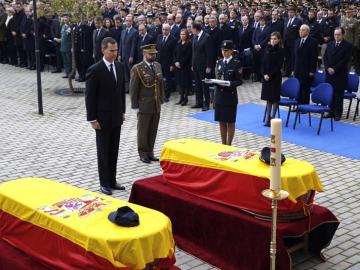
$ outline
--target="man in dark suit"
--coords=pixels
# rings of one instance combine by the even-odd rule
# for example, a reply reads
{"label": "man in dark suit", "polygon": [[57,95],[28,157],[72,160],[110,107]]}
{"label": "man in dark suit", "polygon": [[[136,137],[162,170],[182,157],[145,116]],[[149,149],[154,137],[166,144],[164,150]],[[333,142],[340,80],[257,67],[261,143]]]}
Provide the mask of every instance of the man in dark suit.
{"label": "man in dark suit", "polygon": [[116,41],[109,37],[102,39],[101,46],[103,55],[103,59],[90,67],[86,76],[86,94],[85,99],[87,114],[87,119],[96,133],[97,154],[100,183],[100,188],[101,192],[108,195],[113,194],[111,189],[122,190],[126,188],[116,183],[116,170],[120,136],[121,126],[124,120],[125,108],[125,91],[124,68],[122,64],[116,61],[118,49]]}
{"label": "man in dark suit", "polygon": [[270,34],[274,32],[279,32],[281,35],[282,37],[284,28],[284,22],[281,20],[280,20],[278,11],[276,10],[275,9],[272,13],[272,18],[269,24],[269,30]]}
{"label": "man in dark suit", "polygon": [[202,108],[203,112],[209,110],[210,99],[210,95],[208,89],[203,81],[205,77],[209,75],[211,71],[211,62],[212,56],[211,47],[207,45],[211,42],[210,40],[210,36],[202,30],[201,24],[197,22],[193,22],[192,26],[192,30],[194,35],[192,49],[192,68],[194,72],[195,85],[196,95],[196,104],[191,108]]}
{"label": "man in dark suit", "polygon": [[309,104],[310,100],[310,88],[313,77],[316,71],[317,63],[317,41],[310,36],[310,27],[304,23],[300,28],[299,32],[301,37],[295,41],[294,48],[294,76],[299,80],[300,84],[300,93],[299,104]]}
{"label": "man in dark suit", "polygon": [[310,28],[310,32],[309,36],[313,38],[317,41],[318,44],[320,44],[322,40],[322,35],[321,28],[319,24],[316,19],[316,15],[314,10],[310,10],[308,14],[308,17],[306,23]]}
{"label": "man in dark suit", "polygon": [[175,18],[173,14],[169,14],[167,17],[167,22],[170,26],[170,34],[174,37],[176,41],[179,40],[180,34],[180,28],[179,26],[175,24]]}
{"label": "man in dark suit", "polygon": [[226,40],[230,40],[234,41],[235,39],[235,35],[236,31],[235,28],[231,28],[227,23],[227,15],[223,14],[220,14],[219,19],[219,23],[218,27],[221,33],[221,41]]}
{"label": "man in dark suit", "polygon": [[12,27],[11,32],[14,38],[14,42],[17,53],[18,61],[18,65],[22,67],[26,67],[26,57],[25,52],[23,46],[23,38],[21,35],[20,29],[25,22],[26,18],[24,11],[22,2],[16,2],[15,9],[16,11],[13,17],[14,23],[12,24],[13,28]]}
{"label": "man in dark suit", "polygon": [[169,24],[163,24],[163,34],[158,36],[157,43],[156,41],[158,54],[157,55],[157,62],[161,63],[162,72],[166,82],[165,87],[165,102],[168,102],[170,97],[171,91],[175,88],[174,81],[174,60],[173,62],[176,40],[170,33],[171,29]]}
{"label": "man in dark suit", "polygon": [[95,28],[94,22],[90,21],[84,21],[80,26],[79,46],[80,50],[80,60],[82,64],[83,68],[81,69],[81,73],[79,73],[79,80],[80,82],[85,81],[86,74],[89,67],[93,64],[93,60],[91,56],[91,55],[93,51],[93,45],[92,41],[93,37],[93,32]]}
{"label": "man in dark suit", "polygon": [[141,62],[142,60],[143,62],[143,51],[142,47],[145,45],[152,44],[154,43],[154,41],[153,37],[149,34],[148,34],[146,26],[144,24],[140,24],[138,27],[138,30],[139,34],[136,41],[136,48],[137,46],[136,54],[136,58],[135,62],[136,64]]}
{"label": "man in dark suit", "polygon": [[25,10],[26,17],[25,21],[20,30],[23,39],[24,49],[26,53],[27,59],[27,68],[31,70],[35,70],[35,46],[34,27],[32,15],[32,10],[28,7],[26,7]]}
{"label": "man in dark suit", "polygon": [[337,27],[334,31],[334,39],[336,40],[330,42],[327,47],[324,56],[324,65],[326,73],[326,82],[330,83],[333,87],[333,99],[332,110],[336,121],[339,121],[341,118],[343,110],[343,100],[344,92],[348,85],[348,65],[351,57],[352,47],[351,43],[347,42],[344,38],[345,32],[343,28]]}
{"label": "man in dark suit", "polygon": [[299,34],[299,30],[301,25],[301,21],[299,18],[295,17],[295,8],[291,7],[288,10],[288,18],[285,20],[284,25],[284,34],[283,38],[284,44],[285,60],[284,62],[285,76],[290,76],[291,72],[293,68],[293,62],[292,64],[293,57],[295,40],[298,38]]}
{"label": "man in dark suit", "polygon": [[103,56],[101,47],[101,43],[104,38],[107,37],[108,33],[108,31],[104,28],[103,27],[103,21],[101,17],[96,17],[94,22],[95,24],[95,28],[93,32],[93,56],[95,63],[101,60]]}
{"label": "man in dark suit", "polygon": [[56,17],[51,20],[50,31],[50,38],[51,36],[52,43],[55,49],[56,61],[56,69],[51,72],[53,73],[60,73],[62,70],[62,59],[60,50],[61,34],[61,30],[60,19],[57,17]]}
{"label": "man in dark suit", "polygon": [[247,16],[243,16],[242,19],[242,26],[239,27],[237,41],[238,44],[237,47],[240,53],[247,49],[251,50],[252,46],[252,38],[254,30],[254,28],[249,25],[249,17]]}
{"label": "man in dark suit", "polygon": [[249,18],[246,14],[241,18],[242,22],[242,26],[240,26],[238,31],[237,38],[237,48],[239,52],[240,57],[240,61],[243,67],[244,67],[242,73],[244,79],[248,79],[250,76],[253,63],[252,56],[252,38],[254,30],[254,28],[250,26],[249,22]]}
{"label": "man in dark suit", "polygon": [[127,94],[129,91],[130,71],[135,59],[136,45],[137,30],[133,27],[133,16],[129,14],[125,17],[126,28],[124,28],[121,34],[120,42],[119,55],[119,59],[123,64],[124,62],[125,78],[125,87]]}
{"label": "man in dark suit", "polygon": [[253,57],[254,70],[256,75],[256,81],[260,82],[262,77],[261,70],[262,59],[263,53],[267,43],[268,43],[270,36],[269,27],[266,26],[266,22],[265,17],[261,17],[259,23],[260,21],[259,27],[257,27],[254,31],[252,39],[253,51],[254,52]]}

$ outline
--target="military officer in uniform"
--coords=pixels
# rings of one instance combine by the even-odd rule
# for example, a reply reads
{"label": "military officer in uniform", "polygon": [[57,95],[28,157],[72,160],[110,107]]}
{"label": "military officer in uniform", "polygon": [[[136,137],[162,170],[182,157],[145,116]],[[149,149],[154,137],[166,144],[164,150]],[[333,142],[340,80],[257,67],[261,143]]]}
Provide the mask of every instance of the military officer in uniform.
{"label": "military officer in uniform", "polygon": [[360,59],[357,59],[356,54],[357,48],[359,45],[359,36],[358,31],[359,33],[360,29],[359,23],[356,18],[353,17],[353,9],[349,6],[346,10],[346,16],[342,18],[341,23],[341,25],[345,31],[344,38],[344,39],[352,44],[352,59],[351,64],[353,64],[356,70],[360,69],[359,66]]}
{"label": "military officer in uniform", "polygon": [[215,94],[215,121],[219,121],[222,144],[231,146],[235,131],[236,114],[238,101],[237,88],[242,83],[240,71],[241,67],[240,62],[232,56],[233,54],[233,40],[223,40],[221,47],[223,58],[222,60],[218,60],[216,66],[216,75],[217,79],[225,81],[217,86]]}
{"label": "military officer in uniform", "polygon": [[161,69],[161,65],[157,62],[155,62],[157,52],[156,49],[156,44],[149,44],[142,47],[144,56],[143,61],[133,66],[131,70],[130,87],[130,92],[132,108],[138,111],[138,130],[137,134],[138,146],[138,151],[141,161],[145,163],[149,163],[152,161],[158,161],[159,159],[155,157],[153,152],[160,116],[161,105],[164,100],[164,92],[163,75]]}

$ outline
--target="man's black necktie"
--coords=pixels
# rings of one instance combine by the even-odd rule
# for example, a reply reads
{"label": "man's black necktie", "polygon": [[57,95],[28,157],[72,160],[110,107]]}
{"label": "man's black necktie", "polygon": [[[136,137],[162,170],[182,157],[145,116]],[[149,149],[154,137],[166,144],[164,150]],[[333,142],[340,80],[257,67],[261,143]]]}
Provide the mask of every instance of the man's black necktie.
{"label": "man's black necktie", "polygon": [[97,40],[100,32],[100,29],[97,29],[96,38]]}
{"label": "man's black necktie", "polygon": [[336,43],[335,47],[338,48],[339,46],[339,42],[336,42]]}
{"label": "man's black necktie", "polygon": [[113,64],[110,64],[110,72],[112,76],[116,83],[116,81],[117,81],[114,73]]}
{"label": "man's black necktie", "polygon": [[154,75],[155,75],[155,71],[154,66],[153,64],[150,64],[150,67]]}

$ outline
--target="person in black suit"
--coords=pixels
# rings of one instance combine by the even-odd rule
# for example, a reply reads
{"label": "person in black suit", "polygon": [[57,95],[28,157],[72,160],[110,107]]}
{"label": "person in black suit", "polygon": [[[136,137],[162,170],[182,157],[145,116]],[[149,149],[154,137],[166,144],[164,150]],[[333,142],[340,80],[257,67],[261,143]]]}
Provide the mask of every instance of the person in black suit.
{"label": "person in black suit", "polygon": [[272,13],[272,18],[269,24],[269,31],[270,33],[279,32],[283,37],[284,23],[282,20],[280,20],[278,11],[276,10],[275,9]]}
{"label": "person in black suit", "polygon": [[179,87],[180,99],[178,103],[182,106],[187,105],[189,92],[192,86],[192,73],[191,69],[192,51],[192,44],[189,35],[188,31],[186,29],[182,29],[180,33],[180,39],[176,45],[174,56],[175,68],[175,75],[177,84]]}
{"label": "person in black suit", "polygon": [[99,61],[90,67],[86,76],[86,91],[85,100],[87,115],[87,119],[96,133],[97,154],[100,183],[100,188],[101,192],[108,195],[112,194],[112,189],[123,190],[126,188],[116,183],[116,170],[120,137],[121,125],[123,124],[125,111],[125,88],[124,69],[123,64],[115,61],[117,56],[118,48],[116,41],[110,37],[107,37],[102,40],[101,44],[103,59]]}
{"label": "person in black suit", "polygon": [[103,18],[108,18],[113,19],[116,14],[117,16],[117,11],[115,10],[113,1],[111,0],[107,0],[106,3],[106,7],[104,12],[103,13]]}
{"label": "person in black suit", "polygon": [[301,25],[301,21],[299,18],[295,17],[295,10],[292,6],[288,10],[288,18],[285,20],[284,25],[284,34],[283,38],[284,44],[285,60],[284,64],[285,76],[290,76],[291,72],[293,68],[293,62],[292,64],[293,57],[295,40],[298,38],[299,34],[299,30]]}
{"label": "person in black suit", "polygon": [[317,41],[310,36],[310,27],[304,23],[300,28],[299,32],[300,36],[294,43],[294,66],[293,73],[295,77],[299,80],[300,84],[300,91],[299,104],[309,104],[310,100],[310,88],[314,75],[316,71],[317,63]]}
{"label": "person in black suit", "polygon": [[51,72],[53,73],[61,73],[62,69],[62,58],[60,50],[61,34],[61,28],[60,21],[58,17],[56,17],[51,20],[50,29],[50,35],[52,42],[54,49],[55,47],[56,63],[56,69]]}
{"label": "person in black suit", "polygon": [[316,15],[314,10],[310,10],[308,14],[308,17],[306,23],[309,26],[310,30],[309,36],[316,40],[319,45],[322,40],[322,35],[321,28],[319,24],[316,19]]}
{"label": "person in black suit", "polygon": [[217,61],[216,72],[217,79],[226,81],[226,84],[218,84],[215,93],[215,107],[214,119],[219,122],[222,144],[227,145],[231,145],[235,132],[235,127],[237,107],[238,102],[237,87],[242,84],[241,75],[241,66],[239,61],[233,57],[233,42],[230,40],[224,40],[221,47],[222,51],[223,59]]}
{"label": "person in black suit", "polygon": [[343,110],[343,98],[345,89],[348,87],[348,72],[349,62],[351,57],[352,47],[351,43],[347,42],[343,37],[345,32],[343,28],[337,27],[334,31],[334,39],[336,40],[330,42],[327,47],[324,56],[324,65],[326,73],[326,82],[330,83],[333,87],[333,98],[332,111],[334,115],[335,120],[339,121],[341,118]]}
{"label": "person in black suit", "polygon": [[161,63],[162,71],[163,75],[166,82],[165,87],[165,102],[168,102],[172,91],[175,88],[174,83],[174,53],[176,43],[176,39],[170,34],[170,29],[171,31],[170,25],[165,23],[163,26],[163,34],[158,36],[157,43],[156,41],[158,54],[157,55],[157,62]]}
{"label": "person in black suit", "polygon": [[[210,64],[211,71],[207,78],[215,78],[215,68],[217,60],[221,58],[221,50],[222,34],[218,27],[217,26],[217,21],[216,17],[211,15],[210,17],[209,15],[209,26],[206,30],[204,29],[205,32],[209,34],[211,42],[207,45],[211,47],[211,51],[212,51],[211,55]],[[214,91],[212,91],[209,87],[210,98],[210,102],[213,103],[214,97]],[[208,87],[208,85],[205,86]]]}
{"label": "person in black suit", "polygon": [[205,85],[203,81],[207,75],[211,73],[211,60],[212,54],[211,47],[207,45],[211,42],[210,40],[210,36],[202,30],[202,25],[198,22],[192,22],[192,31],[194,35],[192,45],[192,68],[194,73],[196,97],[196,104],[191,108],[202,108],[203,112],[209,110],[210,99],[210,95],[208,89]]}
{"label": "person in black suit", "polygon": [[271,34],[270,40],[270,44],[267,44],[265,48],[261,66],[263,75],[262,82],[261,99],[267,101],[266,108],[266,113],[265,126],[270,127],[270,120],[274,118],[279,105],[280,96],[282,79],[281,69],[283,64],[284,58],[284,50],[281,45],[281,36],[280,32],[275,32]]}
{"label": "person in black suit", "polygon": [[79,41],[80,57],[80,61],[82,65],[82,68],[79,74],[79,82],[81,82],[85,81],[86,74],[88,69],[94,62],[92,57],[91,57],[93,50],[93,32],[95,28],[93,21],[83,21],[80,26],[79,33]]}
{"label": "person in black suit", "polygon": [[175,24],[175,16],[173,14],[169,14],[167,17],[167,22],[170,26],[170,34],[174,37],[176,41],[178,41],[180,36],[180,28],[179,26]]}
{"label": "person in black suit", "polygon": [[103,27],[103,21],[101,17],[96,17],[94,21],[96,30],[95,28],[93,32],[93,56],[95,63],[101,60],[103,56],[102,52],[101,43],[104,38],[108,36],[108,31],[104,28]]}
{"label": "person in black suit", "polygon": [[226,40],[230,40],[234,41],[235,39],[236,28],[231,28],[227,23],[227,15],[223,14],[220,14],[219,17],[219,23],[218,27],[221,33],[221,41]]}
{"label": "person in black suit", "polygon": [[6,35],[6,48],[7,56],[8,60],[11,65],[16,65],[17,61],[15,44],[14,43],[14,38],[11,32],[11,30],[13,27],[14,21],[13,17],[14,13],[14,9],[12,7],[8,7],[10,8],[7,8],[7,16]]}
{"label": "person in black suit", "polygon": [[154,43],[154,41],[153,37],[149,34],[148,33],[146,26],[144,24],[140,24],[138,27],[138,32],[139,34],[136,39],[136,46],[137,50],[136,51],[135,62],[136,64],[141,62],[142,60],[143,62],[143,51],[142,47],[145,45],[152,44]]}
{"label": "person in black suit", "polygon": [[250,77],[252,65],[253,65],[252,54],[252,38],[254,30],[254,28],[250,26],[249,21],[249,17],[245,14],[241,19],[243,24],[239,27],[236,40],[237,48],[239,52],[239,57],[241,64],[242,62],[243,70],[243,77],[244,79],[248,79]]}
{"label": "person in black suit", "polygon": [[122,31],[123,29],[122,24],[122,20],[120,16],[118,15],[117,14],[114,18],[114,27],[112,27],[109,31],[109,36],[116,40],[118,44],[120,44],[120,40]]}
{"label": "person in black suit", "polygon": [[261,62],[263,55],[264,49],[269,40],[270,34],[269,29],[270,28],[266,26],[266,22],[265,17],[261,17],[259,23],[259,27],[258,27],[254,30],[252,38],[253,52],[253,62],[254,66],[253,66],[256,76],[256,81],[260,82],[262,77],[261,70]]}
{"label": "person in black suit", "polygon": [[21,67],[26,67],[26,57],[25,52],[23,46],[23,37],[21,36],[21,32],[20,30],[26,19],[26,15],[25,15],[22,2],[16,2],[15,7],[16,12],[15,13],[13,17],[14,22],[12,26],[11,32],[14,38],[14,43],[16,48],[18,60],[18,65]]}
{"label": "person in black suit", "polygon": [[119,47],[119,52],[118,57],[120,62],[124,63],[125,73],[125,85],[126,93],[130,92],[129,91],[130,71],[133,65],[135,60],[136,44],[137,31],[133,26],[133,16],[129,14],[129,15],[126,16],[125,20],[126,26],[123,30],[121,34]]}
{"label": "person in black suit", "polygon": [[35,70],[35,46],[34,27],[32,15],[32,10],[28,7],[26,7],[25,10],[26,18],[20,30],[23,40],[24,49],[26,53],[27,59],[27,68],[31,70]]}

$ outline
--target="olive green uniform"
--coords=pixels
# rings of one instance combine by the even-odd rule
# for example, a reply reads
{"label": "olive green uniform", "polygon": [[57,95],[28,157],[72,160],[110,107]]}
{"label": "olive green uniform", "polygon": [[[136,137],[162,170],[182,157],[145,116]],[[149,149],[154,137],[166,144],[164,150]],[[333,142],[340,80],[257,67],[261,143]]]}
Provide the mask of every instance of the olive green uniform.
{"label": "olive green uniform", "polygon": [[163,103],[164,95],[164,88],[163,77],[160,64],[156,62],[153,63],[153,71],[151,68],[144,60],[131,68],[130,89],[131,103],[133,109],[138,109],[138,128],[137,132],[138,150],[140,157],[146,157],[153,156],[153,151],[157,133],[160,116],[161,104]]}
{"label": "olive green uniform", "polygon": [[355,18],[347,19],[349,18],[342,18],[341,22],[341,26],[345,29],[344,39],[352,44],[352,60],[350,63],[351,65],[352,63],[357,71],[360,69],[360,59],[358,59],[357,55],[359,47],[359,42],[360,25],[357,19]]}

